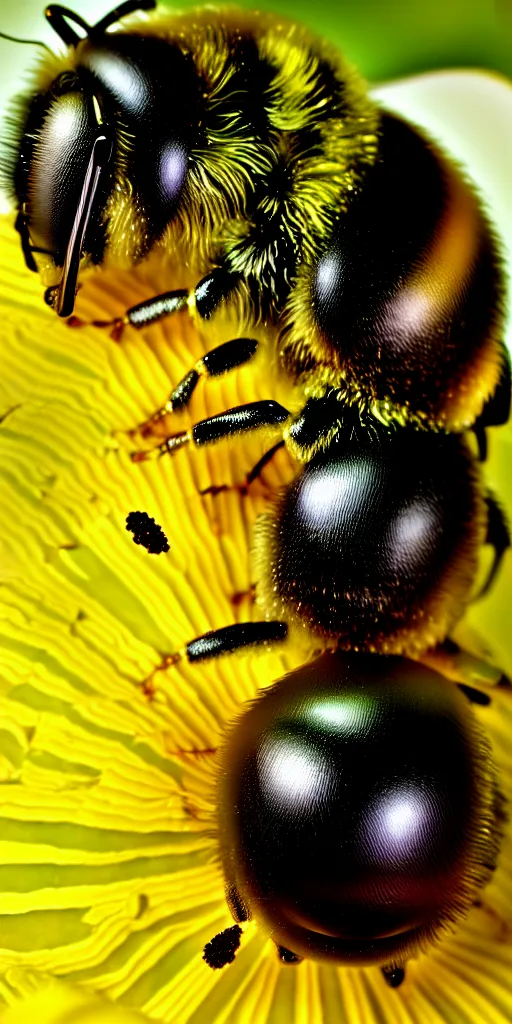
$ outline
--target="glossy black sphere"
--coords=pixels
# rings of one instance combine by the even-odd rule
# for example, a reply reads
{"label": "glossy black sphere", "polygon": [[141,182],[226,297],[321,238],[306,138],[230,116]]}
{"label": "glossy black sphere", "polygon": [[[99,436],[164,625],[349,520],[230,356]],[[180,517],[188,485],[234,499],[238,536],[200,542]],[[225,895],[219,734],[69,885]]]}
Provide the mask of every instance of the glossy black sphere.
{"label": "glossy black sphere", "polygon": [[462,612],[476,574],[478,550],[482,542],[485,515],[475,467],[462,438],[400,428],[394,432],[374,431],[345,432],[306,465],[292,484],[283,491],[256,530],[256,569],[259,595],[268,616],[299,624],[315,635],[335,639],[339,648],[394,653],[417,654],[441,641]]}
{"label": "glossy black sphere", "polygon": [[320,258],[312,277],[311,300],[316,324],[333,360],[338,361],[344,377],[357,387],[363,386],[374,399],[389,399],[404,407],[426,411],[432,422],[450,423],[456,407],[460,406],[455,418],[469,425],[473,416],[464,413],[458,392],[462,387],[465,404],[471,403],[475,369],[488,339],[499,330],[500,288],[499,260],[495,240],[469,187],[423,136],[398,118],[384,114],[381,129],[379,157],[368,176],[364,190],[340,221],[330,246]]}
{"label": "glossy black sphere", "polygon": [[469,906],[488,873],[494,854],[488,826],[494,825],[494,781],[486,745],[476,725],[468,700],[454,685],[418,663],[392,657],[327,654],[278,681],[247,709],[227,738],[219,790],[219,830],[227,887],[279,944],[299,955],[356,963],[387,962],[406,957]]}

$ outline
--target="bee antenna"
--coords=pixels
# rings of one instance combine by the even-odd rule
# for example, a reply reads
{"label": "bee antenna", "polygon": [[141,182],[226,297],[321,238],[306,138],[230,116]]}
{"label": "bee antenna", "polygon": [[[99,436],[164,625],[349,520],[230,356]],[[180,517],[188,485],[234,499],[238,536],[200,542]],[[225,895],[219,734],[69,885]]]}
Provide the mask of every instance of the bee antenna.
{"label": "bee antenna", "polygon": [[44,42],[36,40],[29,39],[25,39],[13,36],[3,32],[0,32],[0,37],[13,42],[24,44],[35,45],[41,47],[51,54],[52,52],[50,48]]}
{"label": "bee antenna", "polygon": [[103,32],[113,24],[119,21],[125,17],[139,10],[153,10],[156,6],[156,0],[126,0],[113,10],[97,23],[94,27],[94,32]]}
{"label": "bee antenna", "polygon": [[51,4],[46,9],[45,14],[48,21],[64,43],[68,46],[75,46],[79,43],[81,38],[74,30],[68,22],[71,21],[80,26],[85,32],[87,36],[104,33],[107,28],[129,15],[139,10],[153,10],[156,6],[156,0],[126,0],[108,14],[93,26],[89,26],[81,16],[60,4]]}
{"label": "bee antenna", "polygon": [[68,20],[73,21],[83,29],[88,36],[91,28],[78,14],[58,4],[50,4],[45,11],[45,15],[48,22],[64,43],[68,46],[75,46],[80,42],[81,38],[71,27],[68,23]]}

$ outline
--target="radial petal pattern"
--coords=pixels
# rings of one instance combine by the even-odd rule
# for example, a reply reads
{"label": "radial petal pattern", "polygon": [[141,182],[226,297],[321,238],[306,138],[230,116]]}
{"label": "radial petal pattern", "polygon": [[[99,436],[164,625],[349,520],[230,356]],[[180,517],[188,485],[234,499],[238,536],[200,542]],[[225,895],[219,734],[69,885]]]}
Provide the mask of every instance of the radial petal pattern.
{"label": "radial petal pattern", "polygon": [[[2,374],[0,389],[0,649],[0,997],[9,1007],[4,1024],[19,1024],[19,996],[27,997],[26,1016],[47,1024],[92,1020],[128,1024],[144,1019],[179,1024],[505,1024],[512,1016],[512,845],[506,835],[495,877],[464,925],[431,953],[410,963],[403,986],[387,989],[379,969],[340,969],[308,962],[295,969],[279,966],[273,948],[249,925],[234,964],[214,973],[200,958],[205,942],[230,923],[212,826],[217,745],[241,703],[306,656],[295,646],[273,654],[229,658],[203,667],[180,664],[158,671],[163,658],[203,631],[259,615],[252,601],[249,551],[253,521],[277,486],[292,472],[282,452],[247,492],[237,486],[273,439],[269,437],[134,465],[128,454],[142,440],[129,432],[155,410],[204,349],[239,333],[226,319],[200,336],[184,315],[141,334],[127,331],[118,345],[97,328],[71,330],[43,306],[38,282],[25,271],[12,228],[1,224],[0,286]],[[113,316],[156,291],[189,283],[158,256],[136,272],[91,274],[80,293],[77,312],[85,318]],[[255,364],[202,388],[190,406],[193,420],[256,397],[274,397],[295,408],[300,402],[272,362],[272,338],[261,331],[266,343]],[[492,742],[504,794],[512,795],[512,696],[503,688],[477,713]],[[503,603],[510,590],[510,564],[486,605],[486,644],[510,660],[511,649]],[[157,557],[134,545],[124,523],[131,510],[144,510],[166,530],[171,550]],[[509,461],[512,433],[507,428],[493,442],[490,476]]]}

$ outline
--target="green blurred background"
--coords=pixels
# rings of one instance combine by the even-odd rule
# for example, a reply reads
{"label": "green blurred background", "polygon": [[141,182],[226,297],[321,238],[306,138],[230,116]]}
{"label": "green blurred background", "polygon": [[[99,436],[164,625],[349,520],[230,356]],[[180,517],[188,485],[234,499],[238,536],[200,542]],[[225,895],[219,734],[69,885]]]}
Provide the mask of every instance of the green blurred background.
{"label": "green blurred background", "polygon": [[[428,0],[424,2],[364,0],[345,0],[341,3],[329,0],[264,0],[260,4],[246,2],[241,5],[278,10],[287,16],[305,21],[345,50],[369,79],[375,81],[419,71],[449,66],[476,66],[494,68],[512,77],[512,0]],[[44,30],[43,17],[44,0],[0,0],[1,30],[8,33],[25,32],[50,40],[51,35]],[[115,0],[77,0],[70,5],[86,18],[92,19],[115,5]],[[10,65],[22,60],[18,47],[18,56],[4,56]],[[170,9],[195,5],[190,3],[175,5],[168,3]],[[2,44],[2,75],[5,69],[3,55],[6,44]]]}
{"label": "green blurred background", "polygon": [[[286,0],[242,0],[242,6],[276,10],[293,19],[300,19],[338,45],[372,83],[427,70],[457,66],[490,68],[512,77],[512,0],[427,0],[423,2],[364,0]],[[43,16],[44,0],[0,0],[0,30],[6,33],[41,39],[56,48],[56,41]],[[21,47],[0,38],[0,110],[5,109],[8,99],[23,88],[25,73],[36,51],[30,46]],[[71,7],[92,22],[115,5],[117,0],[71,0]],[[171,9],[195,6],[193,2],[167,5]]]}
{"label": "green blurred background", "polygon": [[304,20],[340,47],[371,81],[375,81],[448,66],[475,66],[491,68],[512,76],[512,0],[426,0],[422,3],[409,0],[392,0],[386,3],[375,0],[344,0],[340,3],[330,0],[264,0],[259,6],[265,9],[278,10],[289,17]]}

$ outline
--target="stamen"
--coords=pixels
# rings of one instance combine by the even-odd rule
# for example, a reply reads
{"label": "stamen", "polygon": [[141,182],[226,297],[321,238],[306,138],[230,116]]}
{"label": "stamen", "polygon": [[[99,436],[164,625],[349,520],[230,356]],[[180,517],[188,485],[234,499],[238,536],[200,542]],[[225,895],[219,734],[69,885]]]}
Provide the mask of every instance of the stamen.
{"label": "stamen", "polygon": [[158,554],[166,552],[170,550],[170,546],[167,538],[163,530],[146,512],[134,511],[129,513],[126,519],[126,529],[134,534],[133,538],[134,544],[141,545],[147,549],[148,553]]}
{"label": "stamen", "polygon": [[203,953],[203,958],[208,965],[213,969],[220,969],[233,961],[240,944],[240,940],[242,933],[240,926],[235,924],[219,933],[209,942],[205,945]]}

